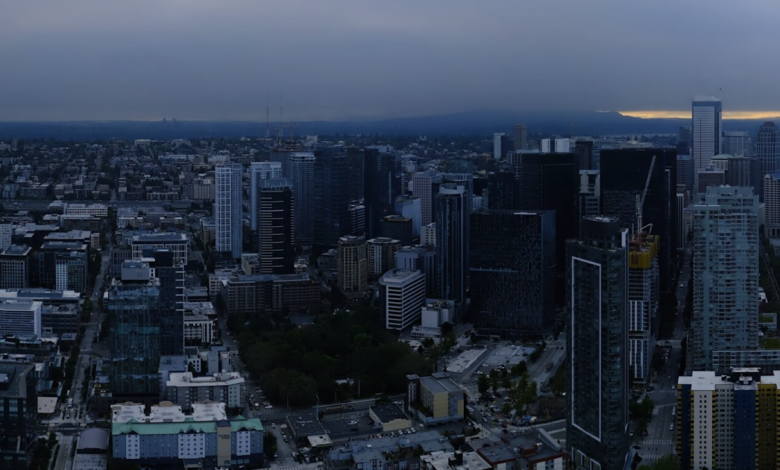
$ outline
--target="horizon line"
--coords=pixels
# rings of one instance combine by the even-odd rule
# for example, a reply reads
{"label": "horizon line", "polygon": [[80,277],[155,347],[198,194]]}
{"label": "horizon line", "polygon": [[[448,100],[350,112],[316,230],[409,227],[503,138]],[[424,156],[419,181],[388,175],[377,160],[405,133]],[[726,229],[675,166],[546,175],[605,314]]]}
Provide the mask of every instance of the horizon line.
{"label": "horizon line", "polygon": [[[618,111],[622,116],[633,117],[643,119],[692,119],[691,111],[659,110],[645,110],[643,111]],[[780,119],[780,111],[722,111],[722,119],[731,120],[750,120],[773,119]]]}

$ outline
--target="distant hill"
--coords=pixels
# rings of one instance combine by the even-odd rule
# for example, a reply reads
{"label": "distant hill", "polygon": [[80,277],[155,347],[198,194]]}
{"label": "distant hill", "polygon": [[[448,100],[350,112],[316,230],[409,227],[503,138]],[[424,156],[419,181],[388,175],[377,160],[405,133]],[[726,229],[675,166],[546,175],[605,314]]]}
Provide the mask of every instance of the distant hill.
{"label": "distant hill", "polygon": [[[443,136],[488,136],[495,132],[511,133],[514,123],[525,123],[530,133],[574,135],[657,134],[677,133],[680,126],[691,124],[689,119],[643,119],[625,116],[615,112],[547,113],[465,112],[454,114],[386,119],[370,121],[322,121],[296,122],[296,135],[312,134],[331,135],[343,134],[414,135]],[[236,121],[172,121],[83,121],[61,122],[0,122],[0,140],[15,138],[27,139],[36,138],[79,141],[148,138],[157,139],[220,137],[228,138],[266,136],[266,122]],[[756,132],[763,120],[725,120],[724,130]]]}

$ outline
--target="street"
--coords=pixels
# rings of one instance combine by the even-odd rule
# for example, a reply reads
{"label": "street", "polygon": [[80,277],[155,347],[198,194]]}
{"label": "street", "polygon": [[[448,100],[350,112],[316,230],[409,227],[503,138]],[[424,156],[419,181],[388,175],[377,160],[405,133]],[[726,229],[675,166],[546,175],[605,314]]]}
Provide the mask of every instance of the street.
{"label": "street", "polygon": [[639,437],[635,437],[635,444],[640,445],[639,453],[643,459],[644,464],[654,461],[663,455],[674,454],[676,446],[676,431],[675,418],[672,414],[676,404],[676,387],[679,368],[682,358],[681,341],[685,334],[683,315],[689,280],[691,275],[690,265],[691,253],[685,250],[680,276],[675,287],[678,309],[674,331],[674,339],[666,341],[662,340],[656,344],[656,348],[669,351],[669,357],[657,374],[653,383],[654,390],[648,393],[655,405],[652,418],[648,425],[648,434],[640,441],[636,441]]}

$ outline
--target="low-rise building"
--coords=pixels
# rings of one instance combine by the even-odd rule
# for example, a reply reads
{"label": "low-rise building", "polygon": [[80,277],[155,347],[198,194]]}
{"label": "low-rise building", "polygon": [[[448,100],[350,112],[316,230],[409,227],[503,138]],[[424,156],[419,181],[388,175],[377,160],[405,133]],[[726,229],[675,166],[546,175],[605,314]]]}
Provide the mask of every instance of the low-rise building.
{"label": "low-rise building", "polygon": [[393,403],[379,403],[369,408],[369,416],[374,422],[376,426],[381,427],[382,432],[391,432],[410,428],[413,422],[403,412],[398,406]]}
{"label": "low-rise building", "polygon": [[185,461],[192,459],[198,461],[202,467],[260,466],[263,462],[263,426],[259,419],[238,417],[228,420],[224,404],[218,403],[193,404],[193,414],[185,415],[180,407],[164,401],[161,405],[152,406],[150,415],[144,414],[144,406],[130,403],[112,406],[112,440],[113,458],[133,464],[181,468]]}
{"label": "low-rise building", "polygon": [[194,377],[191,372],[171,373],[165,385],[164,391],[165,399],[179,406],[184,410],[190,410],[193,403],[208,401],[224,402],[228,409],[243,409],[246,405],[245,400],[246,392],[245,379],[235,372],[217,373],[203,377]]}
{"label": "low-rise building", "polygon": [[426,377],[420,377],[416,375],[407,375],[407,388],[408,410],[412,416],[427,424],[435,424],[461,420],[465,418],[465,390],[451,379],[448,374],[439,372]]}
{"label": "low-rise building", "polygon": [[540,429],[536,437],[526,435],[499,441],[484,439],[471,442],[472,447],[476,448],[479,455],[493,470],[516,469],[530,469],[563,470],[568,468],[568,455],[561,445],[544,430]]}
{"label": "low-rise building", "polygon": [[462,451],[448,452],[438,451],[427,455],[423,455],[420,460],[420,467],[424,470],[491,470],[494,468],[487,462],[476,452],[460,452]]}

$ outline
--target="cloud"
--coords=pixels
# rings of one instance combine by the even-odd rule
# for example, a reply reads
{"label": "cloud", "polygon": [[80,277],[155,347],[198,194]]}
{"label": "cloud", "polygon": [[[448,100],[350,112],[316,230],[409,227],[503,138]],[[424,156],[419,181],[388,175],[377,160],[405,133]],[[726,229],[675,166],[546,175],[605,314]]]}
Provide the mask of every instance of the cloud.
{"label": "cloud", "polygon": [[724,108],[742,111],[780,109],[779,93],[773,79],[780,67],[771,39],[780,5],[766,1],[746,1],[738,5],[720,0],[701,3],[664,0],[643,3],[612,0],[493,0],[486,2],[443,0],[377,2],[354,0],[309,1],[289,0],[168,0],[121,2],[90,0],[25,2],[9,0],[0,19],[0,120],[111,119],[264,119],[267,105],[275,118],[283,106],[285,119],[331,119],[403,116],[475,110],[686,110],[695,94],[722,94]]}

